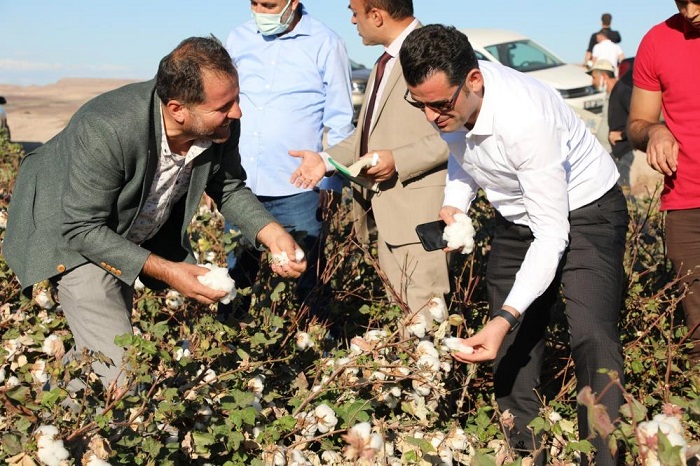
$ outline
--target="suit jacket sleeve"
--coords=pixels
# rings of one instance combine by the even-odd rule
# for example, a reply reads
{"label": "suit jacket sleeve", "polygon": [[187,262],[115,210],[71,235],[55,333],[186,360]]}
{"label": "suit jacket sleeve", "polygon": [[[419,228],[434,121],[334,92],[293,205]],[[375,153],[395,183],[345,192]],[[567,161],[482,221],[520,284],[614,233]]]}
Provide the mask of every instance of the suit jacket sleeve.
{"label": "suit jacket sleeve", "polygon": [[[70,248],[97,264],[113,264],[120,270],[119,277],[127,283],[133,283],[141,270],[150,252],[128,240],[109,226],[118,223],[118,200],[124,187],[126,157],[121,148],[124,141],[120,141],[120,131],[96,114],[92,114],[90,119],[73,119],[73,139],[69,147],[71,151],[70,166],[65,194],[62,200],[62,233]],[[142,157],[146,157],[146,145]]]}

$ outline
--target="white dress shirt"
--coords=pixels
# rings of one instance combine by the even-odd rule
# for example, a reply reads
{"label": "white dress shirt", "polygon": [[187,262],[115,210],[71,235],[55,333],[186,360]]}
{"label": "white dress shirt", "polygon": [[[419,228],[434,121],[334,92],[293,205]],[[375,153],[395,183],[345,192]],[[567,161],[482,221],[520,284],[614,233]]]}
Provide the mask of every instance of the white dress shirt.
{"label": "white dress shirt", "polygon": [[442,134],[451,149],[444,204],[467,211],[479,187],[483,189],[492,205],[509,221],[530,227],[534,237],[505,303],[523,313],[550,285],[569,240],[569,212],[597,200],[614,186],[619,175],[614,162],[581,120],[554,89],[536,79],[501,65],[480,61],[479,66],[483,75],[485,89],[481,108],[473,130]]}

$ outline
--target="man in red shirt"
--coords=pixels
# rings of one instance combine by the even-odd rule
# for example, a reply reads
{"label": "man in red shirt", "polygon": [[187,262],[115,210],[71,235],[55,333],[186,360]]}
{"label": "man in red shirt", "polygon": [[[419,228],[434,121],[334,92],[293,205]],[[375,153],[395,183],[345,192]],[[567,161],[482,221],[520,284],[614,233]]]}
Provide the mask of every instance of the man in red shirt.
{"label": "man in red shirt", "polygon": [[[644,37],[638,49],[633,71],[634,86],[627,134],[635,148],[647,151],[647,161],[652,168],[666,176],[661,199],[661,209],[666,211],[666,239],[668,253],[678,273],[683,276],[689,290],[683,302],[686,320],[694,345],[689,357],[694,364],[700,363],[700,116],[700,94],[697,90],[697,77],[700,73],[700,0],[676,1],[679,13],[652,28]],[[663,110],[664,122],[658,121]]]}

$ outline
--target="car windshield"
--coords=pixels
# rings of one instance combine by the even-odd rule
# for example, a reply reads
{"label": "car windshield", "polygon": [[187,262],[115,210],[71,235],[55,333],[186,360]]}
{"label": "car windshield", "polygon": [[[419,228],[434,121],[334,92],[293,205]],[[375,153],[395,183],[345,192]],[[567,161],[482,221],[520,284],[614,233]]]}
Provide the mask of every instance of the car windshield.
{"label": "car windshield", "polygon": [[534,71],[556,67],[564,64],[561,60],[531,40],[525,39],[516,41],[492,45],[485,47],[488,52],[499,60],[502,64],[522,72],[527,72]]}

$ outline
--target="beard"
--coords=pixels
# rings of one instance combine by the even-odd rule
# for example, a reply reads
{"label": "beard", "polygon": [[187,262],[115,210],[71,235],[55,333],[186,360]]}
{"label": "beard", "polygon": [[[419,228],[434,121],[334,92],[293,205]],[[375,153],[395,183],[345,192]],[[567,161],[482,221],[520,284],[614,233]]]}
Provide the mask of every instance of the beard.
{"label": "beard", "polygon": [[222,126],[215,126],[207,125],[199,116],[194,113],[190,113],[193,116],[192,123],[185,129],[188,134],[196,139],[206,141],[210,141],[218,144],[226,142],[229,138],[231,134],[230,125],[230,120]]}

